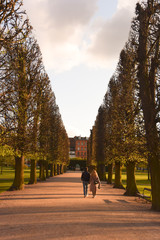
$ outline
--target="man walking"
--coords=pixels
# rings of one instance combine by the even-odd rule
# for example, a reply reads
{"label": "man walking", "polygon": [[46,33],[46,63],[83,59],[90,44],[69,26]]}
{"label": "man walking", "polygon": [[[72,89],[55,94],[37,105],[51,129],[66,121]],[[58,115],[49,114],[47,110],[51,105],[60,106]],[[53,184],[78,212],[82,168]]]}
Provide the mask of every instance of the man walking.
{"label": "man walking", "polygon": [[83,181],[83,186],[84,198],[88,196],[88,185],[90,182],[90,173],[88,172],[88,168],[86,167],[84,171],[82,172],[81,179],[82,183]]}

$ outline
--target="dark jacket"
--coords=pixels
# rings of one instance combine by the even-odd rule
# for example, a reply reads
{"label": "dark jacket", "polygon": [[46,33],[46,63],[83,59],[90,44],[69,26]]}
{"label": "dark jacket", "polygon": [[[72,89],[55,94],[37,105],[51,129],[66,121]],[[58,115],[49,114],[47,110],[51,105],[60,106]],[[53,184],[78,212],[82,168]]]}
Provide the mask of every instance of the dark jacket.
{"label": "dark jacket", "polygon": [[86,171],[84,171],[81,176],[81,180],[83,181],[90,182],[90,173]]}

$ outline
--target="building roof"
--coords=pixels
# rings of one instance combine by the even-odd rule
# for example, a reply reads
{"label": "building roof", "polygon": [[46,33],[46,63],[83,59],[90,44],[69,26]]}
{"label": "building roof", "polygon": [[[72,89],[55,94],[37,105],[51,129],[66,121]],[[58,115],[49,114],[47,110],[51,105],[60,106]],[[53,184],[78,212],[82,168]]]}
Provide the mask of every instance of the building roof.
{"label": "building roof", "polygon": [[75,136],[75,138],[74,136],[75,140],[87,140],[87,137]]}

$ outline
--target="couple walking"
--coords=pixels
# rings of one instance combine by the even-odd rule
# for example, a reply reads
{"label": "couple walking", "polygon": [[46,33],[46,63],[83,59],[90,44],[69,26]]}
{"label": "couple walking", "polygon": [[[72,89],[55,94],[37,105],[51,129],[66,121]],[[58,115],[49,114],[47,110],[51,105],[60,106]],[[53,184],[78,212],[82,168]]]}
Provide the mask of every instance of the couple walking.
{"label": "couple walking", "polygon": [[96,195],[96,184],[98,184],[98,188],[100,189],[100,180],[96,171],[97,170],[92,170],[91,175],[88,171],[88,169],[87,166],[81,176],[81,180],[83,183],[83,187],[84,197],[87,197],[88,195],[88,184],[90,184],[90,192],[91,190],[93,197],[92,195],[93,199]]}

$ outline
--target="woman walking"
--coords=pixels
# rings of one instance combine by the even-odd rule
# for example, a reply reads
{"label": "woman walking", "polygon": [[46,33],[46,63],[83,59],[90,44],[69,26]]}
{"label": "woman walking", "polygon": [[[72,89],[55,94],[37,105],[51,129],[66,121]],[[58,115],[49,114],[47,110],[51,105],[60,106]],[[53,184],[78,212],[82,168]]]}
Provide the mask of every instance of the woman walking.
{"label": "woman walking", "polygon": [[100,183],[101,185],[100,180],[98,174],[96,171],[97,170],[92,170],[91,174],[90,175],[90,192],[91,190],[93,197],[92,195],[93,199],[96,195],[96,193],[97,187],[96,189],[96,184],[98,184],[98,188],[100,189]]}

